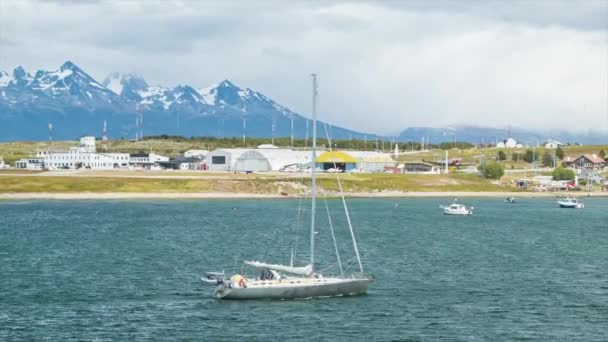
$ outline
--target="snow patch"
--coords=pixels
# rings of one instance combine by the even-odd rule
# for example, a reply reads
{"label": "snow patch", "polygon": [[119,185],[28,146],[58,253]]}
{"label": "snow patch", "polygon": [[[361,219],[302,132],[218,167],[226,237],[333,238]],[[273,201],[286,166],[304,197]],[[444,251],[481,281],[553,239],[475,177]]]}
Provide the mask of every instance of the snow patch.
{"label": "snow patch", "polygon": [[0,87],[4,87],[8,85],[8,83],[13,79],[5,72],[0,72]]}
{"label": "snow patch", "polygon": [[217,91],[218,84],[212,84],[212,85],[205,88],[200,89],[198,92],[201,96],[205,103],[212,105],[216,105]]}
{"label": "snow patch", "polygon": [[108,84],[106,84],[106,88],[110,90],[114,93],[118,95],[120,95],[122,91],[123,87],[122,80],[120,76],[116,77],[113,77],[110,79]]}

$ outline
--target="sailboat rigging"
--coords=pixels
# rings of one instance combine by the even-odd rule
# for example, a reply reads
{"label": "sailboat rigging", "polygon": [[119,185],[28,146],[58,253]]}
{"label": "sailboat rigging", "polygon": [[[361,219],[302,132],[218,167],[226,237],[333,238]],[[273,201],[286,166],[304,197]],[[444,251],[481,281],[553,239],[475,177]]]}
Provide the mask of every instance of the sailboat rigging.
{"label": "sailboat rigging", "polygon": [[[320,271],[315,270],[315,247],[317,192],[316,171],[317,99],[317,75],[312,73],[313,93],[312,137],[311,194],[310,255],[309,264],[302,266],[294,266],[295,243],[291,253],[289,265],[284,265],[255,261],[244,261],[245,264],[262,270],[261,275],[255,278],[250,278],[238,273],[226,279],[224,273],[208,272],[200,280],[215,286],[215,297],[223,299],[290,299],[328,297],[354,295],[366,293],[369,285],[373,281],[372,277],[363,273],[363,268],[350,218],[339,178],[338,183],[349,229],[360,272],[345,276],[336,242],[333,225],[330,217],[328,221],[341,275],[324,277]],[[330,213],[326,203],[328,218]]]}

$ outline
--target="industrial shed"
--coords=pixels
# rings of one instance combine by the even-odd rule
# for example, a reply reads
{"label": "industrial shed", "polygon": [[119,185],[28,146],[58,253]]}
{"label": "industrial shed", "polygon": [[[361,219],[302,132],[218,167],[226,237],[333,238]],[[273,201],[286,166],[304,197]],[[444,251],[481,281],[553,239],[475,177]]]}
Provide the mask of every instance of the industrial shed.
{"label": "industrial shed", "polygon": [[218,149],[208,153],[206,158],[209,171],[234,171],[236,162],[239,156],[247,151],[247,149]]}
{"label": "industrial shed", "polygon": [[254,149],[243,152],[237,159],[235,165],[235,170],[240,172],[249,171],[257,172],[278,171],[290,166],[296,166],[299,168],[305,168],[310,162],[310,152],[302,151],[295,151],[287,149],[266,148],[264,149]]}
{"label": "industrial shed", "polygon": [[324,170],[335,168],[345,171],[349,171],[355,169],[357,164],[357,159],[349,153],[341,151],[328,151],[322,153],[317,157],[316,162],[316,166]]}
{"label": "industrial shed", "polygon": [[360,170],[366,172],[385,172],[385,167],[396,167],[396,162],[391,158],[389,154],[371,151],[354,151],[350,153],[357,159],[356,167]]}

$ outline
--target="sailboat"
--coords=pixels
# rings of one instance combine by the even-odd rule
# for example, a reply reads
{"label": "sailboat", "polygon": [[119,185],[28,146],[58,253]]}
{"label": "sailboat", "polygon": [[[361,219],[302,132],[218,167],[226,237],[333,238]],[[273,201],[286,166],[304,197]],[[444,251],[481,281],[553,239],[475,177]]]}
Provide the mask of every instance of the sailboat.
{"label": "sailboat", "polygon": [[[223,299],[295,299],[345,296],[363,294],[367,292],[369,284],[373,281],[372,277],[364,273],[362,264],[344,196],[342,191],[341,196],[359,268],[359,272],[349,275],[344,274],[339,256],[331,221],[329,221],[340,270],[340,275],[332,276],[323,276],[320,271],[315,269],[315,220],[317,192],[316,187],[316,169],[314,164],[316,159],[317,80],[316,74],[312,74],[313,87],[312,154],[311,181],[310,259],[307,265],[293,266],[293,250],[292,254],[292,263],[288,265],[275,264],[257,261],[244,261],[245,264],[261,270],[261,274],[256,277],[248,277],[242,274],[235,274],[227,278],[224,272],[208,272],[200,279],[204,282],[215,286],[214,294],[216,298]],[[341,191],[341,186],[338,177],[338,182]]]}

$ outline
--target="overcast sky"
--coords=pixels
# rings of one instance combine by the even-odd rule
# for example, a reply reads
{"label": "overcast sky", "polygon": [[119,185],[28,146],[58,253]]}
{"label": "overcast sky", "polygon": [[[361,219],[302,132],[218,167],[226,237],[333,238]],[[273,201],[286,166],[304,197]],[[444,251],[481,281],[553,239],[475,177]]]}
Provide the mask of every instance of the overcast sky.
{"label": "overcast sky", "polygon": [[139,72],[150,84],[168,85],[187,84],[198,89],[227,78],[240,86],[258,90],[280,103],[306,115],[310,114],[310,72],[318,72],[320,85],[320,114],[323,119],[354,129],[390,134],[409,126],[440,126],[462,124],[580,130],[608,130],[608,0],[562,1],[555,0],[533,1],[313,1],[259,0],[255,1],[47,0],[0,0],[0,70],[11,70],[20,64],[30,71],[38,69],[54,70],[66,60],[71,60],[100,81],[111,71]]}

